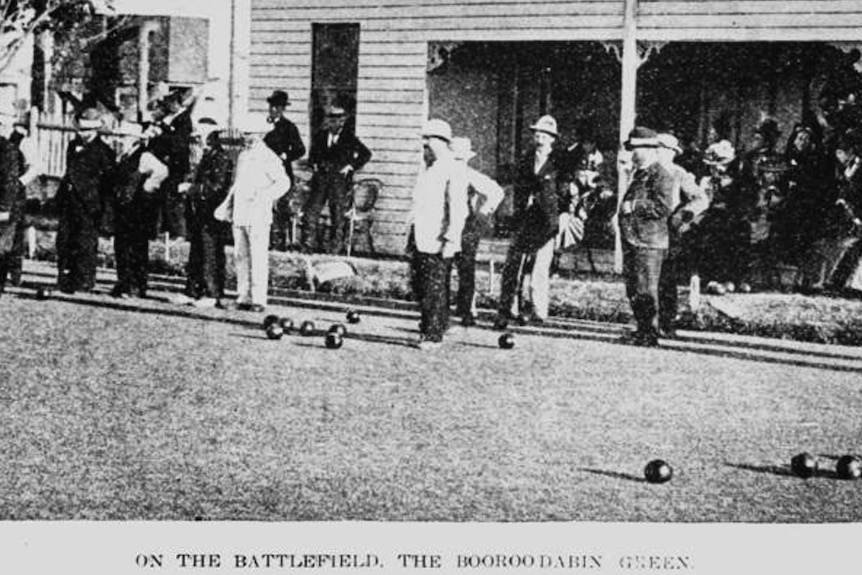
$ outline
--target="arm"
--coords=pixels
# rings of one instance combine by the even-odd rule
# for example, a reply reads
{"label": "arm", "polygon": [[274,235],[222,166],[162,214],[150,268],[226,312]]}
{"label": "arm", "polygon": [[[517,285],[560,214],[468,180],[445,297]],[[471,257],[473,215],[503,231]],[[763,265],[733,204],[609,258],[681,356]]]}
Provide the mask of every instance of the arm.
{"label": "arm", "polygon": [[352,171],[358,171],[371,159],[372,155],[371,151],[355,136],[353,138],[353,148],[349,165]]}
{"label": "arm", "polygon": [[490,215],[495,211],[504,198],[504,191],[494,180],[472,168],[468,170],[468,183],[479,195],[483,197],[484,201],[481,207],[481,213],[484,215]]}
{"label": "arm", "polygon": [[169,171],[167,166],[149,152],[144,152],[140,159],[138,171],[146,177],[142,186],[144,191],[148,193],[152,193],[158,190],[164,180],[168,177]]}
{"label": "arm", "polygon": [[288,123],[288,130],[289,150],[287,159],[291,162],[304,156],[306,152],[306,149],[300,135],[298,128],[292,123]]}
{"label": "arm", "polygon": [[14,157],[17,152],[12,145],[4,141],[0,147],[0,221],[9,221],[13,205],[18,189],[17,175],[15,167],[18,159]]}
{"label": "arm", "polygon": [[446,212],[448,216],[446,223],[441,235],[443,242],[442,254],[444,258],[451,258],[461,250],[461,238],[466,220],[469,214],[467,191],[468,181],[465,173],[454,175],[447,184],[445,200],[447,204]]}
{"label": "arm", "polygon": [[664,169],[659,169],[648,176],[649,180],[645,183],[651,192],[650,197],[631,200],[631,212],[636,216],[645,219],[667,219],[670,215],[672,210],[673,176]]}

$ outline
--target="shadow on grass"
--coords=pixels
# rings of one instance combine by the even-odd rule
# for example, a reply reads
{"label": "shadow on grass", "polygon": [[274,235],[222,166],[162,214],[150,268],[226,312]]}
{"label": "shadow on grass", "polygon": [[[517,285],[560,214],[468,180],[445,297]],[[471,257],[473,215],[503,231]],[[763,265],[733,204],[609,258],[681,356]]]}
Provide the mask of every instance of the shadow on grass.
{"label": "shadow on grass", "polygon": [[646,483],[646,479],[642,477],[620,472],[599,469],[585,468],[580,468],[579,470],[589,473],[602,476],[623,480],[642,483]]}
{"label": "shadow on grass", "polygon": [[[355,340],[364,342],[398,346],[411,348],[415,348],[414,339],[408,339],[350,332],[343,338],[344,345],[348,345],[350,340]],[[327,332],[321,331],[310,336],[299,336],[304,340],[310,341],[299,341],[295,344],[302,347],[325,347],[323,343],[311,343],[311,339],[316,337],[323,338]]]}
{"label": "shadow on grass", "polygon": [[[726,466],[751,472],[770,474],[778,476],[798,477],[788,466],[778,466],[772,465],[762,466],[747,464],[724,463]],[[840,479],[836,471],[831,469],[821,467],[816,470],[811,478]],[[821,456],[822,457],[837,459],[833,456]]]}

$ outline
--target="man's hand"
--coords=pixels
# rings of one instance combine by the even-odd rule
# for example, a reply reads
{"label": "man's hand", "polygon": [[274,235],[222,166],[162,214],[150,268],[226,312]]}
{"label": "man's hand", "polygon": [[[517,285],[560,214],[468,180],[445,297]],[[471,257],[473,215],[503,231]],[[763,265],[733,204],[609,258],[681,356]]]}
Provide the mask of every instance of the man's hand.
{"label": "man's hand", "polygon": [[4,222],[9,221],[11,216],[10,212],[6,211],[7,212],[0,212],[0,222]]}
{"label": "man's hand", "polygon": [[448,241],[444,241],[442,250],[441,254],[444,259],[451,259],[457,254],[459,250],[459,246],[452,242]]}
{"label": "man's hand", "polygon": [[343,168],[340,172],[341,175],[346,177],[353,171],[353,167],[350,165],[348,165]]}
{"label": "man's hand", "polygon": [[187,194],[191,187],[191,183],[185,182],[184,183],[180,183],[178,186],[178,192],[182,194]]}

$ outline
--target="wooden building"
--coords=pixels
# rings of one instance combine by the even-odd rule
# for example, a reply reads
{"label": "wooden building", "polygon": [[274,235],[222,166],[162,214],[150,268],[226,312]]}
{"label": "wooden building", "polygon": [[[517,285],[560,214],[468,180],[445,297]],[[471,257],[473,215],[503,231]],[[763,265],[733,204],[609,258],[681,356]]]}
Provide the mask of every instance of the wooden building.
{"label": "wooden building", "polygon": [[554,113],[568,138],[580,121],[588,120],[604,137],[603,147],[613,156],[620,141],[635,123],[665,124],[699,138],[714,115],[729,112],[735,117],[735,138],[741,143],[765,113],[778,118],[786,133],[804,110],[815,106],[825,72],[843,73],[842,55],[862,40],[862,1],[851,0],[235,0],[233,91],[249,111],[264,111],[266,98],[275,88],[288,90],[293,105],[287,111],[306,139],[319,122],[322,107],[336,95],[355,102],[356,133],[375,153],[364,174],[382,179],[386,186],[379,203],[374,231],[378,248],[395,254],[403,250],[411,190],[421,162],[420,129],[428,115],[449,120],[457,133],[471,137],[480,153],[474,164],[505,182],[507,170],[523,146],[525,127],[541,113]]}

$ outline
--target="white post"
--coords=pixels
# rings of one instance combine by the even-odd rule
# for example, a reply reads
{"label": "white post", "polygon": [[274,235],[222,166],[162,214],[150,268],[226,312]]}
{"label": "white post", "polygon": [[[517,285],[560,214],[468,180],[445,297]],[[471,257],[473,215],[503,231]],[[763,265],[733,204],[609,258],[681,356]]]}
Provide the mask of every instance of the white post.
{"label": "white post", "polygon": [[249,99],[251,32],[251,0],[231,0],[230,68],[229,66],[229,75],[228,128],[237,128],[240,116],[248,111]]}
{"label": "white post", "polygon": [[[637,14],[638,0],[625,0],[624,27],[621,68],[622,76],[620,123],[619,135],[620,139],[620,150],[622,150],[622,145],[635,123],[636,112],[637,70],[639,63],[639,58],[637,48]],[[615,220],[615,240],[614,269],[616,273],[622,273],[622,244],[616,217]],[[627,188],[627,173],[618,161],[618,205],[621,204]]]}

